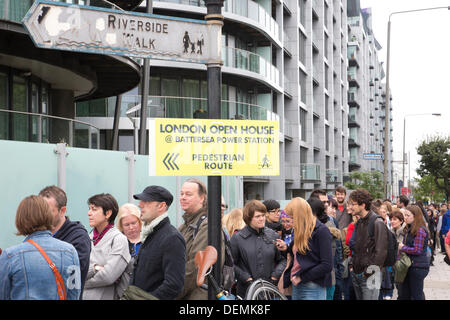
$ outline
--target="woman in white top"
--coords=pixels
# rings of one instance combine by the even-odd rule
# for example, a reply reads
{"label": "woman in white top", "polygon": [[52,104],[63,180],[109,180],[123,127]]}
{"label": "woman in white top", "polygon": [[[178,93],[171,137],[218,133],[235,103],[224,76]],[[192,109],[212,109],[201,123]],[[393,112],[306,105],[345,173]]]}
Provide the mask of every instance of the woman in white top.
{"label": "woman in white top", "polygon": [[118,206],[117,202],[113,196],[109,194],[99,194],[91,197],[88,201],[89,209],[88,213],[89,219],[89,224],[93,229],[90,235],[92,241],[92,245],[89,268],[83,296],[83,300],[111,300],[120,298],[129,281],[130,275],[125,272],[131,258],[128,243],[126,236],[114,227],[114,221],[118,212]]}

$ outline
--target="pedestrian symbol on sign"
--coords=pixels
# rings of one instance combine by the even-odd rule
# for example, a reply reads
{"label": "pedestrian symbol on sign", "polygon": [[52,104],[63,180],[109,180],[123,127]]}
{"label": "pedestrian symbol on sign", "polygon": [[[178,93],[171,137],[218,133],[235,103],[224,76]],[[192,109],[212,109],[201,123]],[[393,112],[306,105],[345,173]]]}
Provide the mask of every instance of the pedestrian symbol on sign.
{"label": "pedestrian symbol on sign", "polygon": [[271,168],[270,162],[268,157],[267,154],[266,154],[262,160],[263,163],[259,165],[259,168]]}

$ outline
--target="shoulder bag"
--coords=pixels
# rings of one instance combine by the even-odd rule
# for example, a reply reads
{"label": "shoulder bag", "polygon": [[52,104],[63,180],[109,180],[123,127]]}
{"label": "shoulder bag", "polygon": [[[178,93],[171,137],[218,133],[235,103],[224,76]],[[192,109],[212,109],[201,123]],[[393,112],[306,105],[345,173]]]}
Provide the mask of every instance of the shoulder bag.
{"label": "shoulder bag", "polygon": [[42,248],[34,241],[30,239],[26,241],[36,247],[38,250],[42,255],[49,265],[52,270],[54,274],[57,286],[59,300],[66,300],[66,290],[63,279],[62,278],[57,268]]}
{"label": "shoulder bag", "polygon": [[[411,260],[408,255],[404,252],[402,252],[400,258],[395,262],[394,267],[395,274],[394,275],[394,282],[399,283],[403,283],[403,282],[406,277],[408,270],[412,263]],[[405,242],[406,234],[404,236],[404,241],[402,242]]]}

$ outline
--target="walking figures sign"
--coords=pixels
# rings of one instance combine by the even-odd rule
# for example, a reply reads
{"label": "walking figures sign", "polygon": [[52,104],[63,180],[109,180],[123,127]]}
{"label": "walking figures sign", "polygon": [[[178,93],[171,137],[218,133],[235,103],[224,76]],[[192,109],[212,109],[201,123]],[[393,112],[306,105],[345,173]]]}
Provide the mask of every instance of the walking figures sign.
{"label": "walking figures sign", "polygon": [[88,6],[82,6],[50,1],[36,1],[23,19],[23,23],[37,46],[43,48],[103,54],[119,55],[162,60],[170,60],[206,64],[210,61],[220,61],[220,50],[221,26],[217,24],[211,24],[206,21],[181,18],[134,12],[128,12]]}

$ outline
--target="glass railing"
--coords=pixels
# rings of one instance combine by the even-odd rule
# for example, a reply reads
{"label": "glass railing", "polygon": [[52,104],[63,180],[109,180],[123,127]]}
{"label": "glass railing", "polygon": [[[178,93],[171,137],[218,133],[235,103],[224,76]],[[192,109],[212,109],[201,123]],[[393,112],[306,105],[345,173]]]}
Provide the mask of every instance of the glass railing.
{"label": "glass railing", "polygon": [[356,56],[357,46],[351,45],[350,44],[347,48],[347,58],[350,59],[356,59]]}
{"label": "glass railing", "polygon": [[257,73],[263,76],[268,79],[272,82],[281,87],[280,80],[280,71],[268,61],[262,57],[255,53],[240,49],[229,47],[222,47],[222,58],[224,62],[224,66],[234,68],[241,69]]}
{"label": "glass railing", "polygon": [[[149,96],[147,113],[148,117],[160,118],[208,118],[207,98],[180,97],[162,96]],[[265,108],[258,105],[234,101],[222,100],[221,107],[221,119],[256,120],[270,120],[279,121],[279,115]],[[124,116],[128,111],[141,103],[141,95],[124,95],[122,98],[122,115]],[[128,117],[134,118],[140,116],[140,110],[129,113]]]}
{"label": "glass railing", "polygon": [[348,72],[347,73],[348,77],[348,81],[353,81],[353,80],[357,81],[357,71],[353,68],[349,68]]}
{"label": "glass railing", "polygon": [[67,143],[70,147],[75,147],[95,149],[99,149],[100,145],[100,130],[96,127],[88,123],[72,119],[53,116],[49,115],[7,110],[0,109],[0,139],[20,141],[26,141],[44,143]]}
{"label": "glass railing", "polygon": [[355,163],[358,164],[359,162],[359,160],[358,155],[354,154],[351,154],[349,158],[349,162],[351,163]]}
{"label": "glass railing", "polygon": [[320,165],[318,164],[309,164],[301,163],[300,166],[300,176],[301,180],[312,181],[316,181],[320,180]]}
{"label": "glass railing", "polygon": [[[265,8],[256,2],[251,0],[225,0],[224,5],[224,12],[232,13],[249,18],[255,21],[266,29],[272,37],[280,41],[280,31],[278,23],[272,17],[265,9]],[[189,5],[200,7],[205,7],[204,0],[152,0],[158,2],[165,2]]]}
{"label": "glass railing", "polygon": [[326,182],[329,183],[338,183],[342,182],[341,176],[340,174],[340,170],[336,169],[326,169]]}

